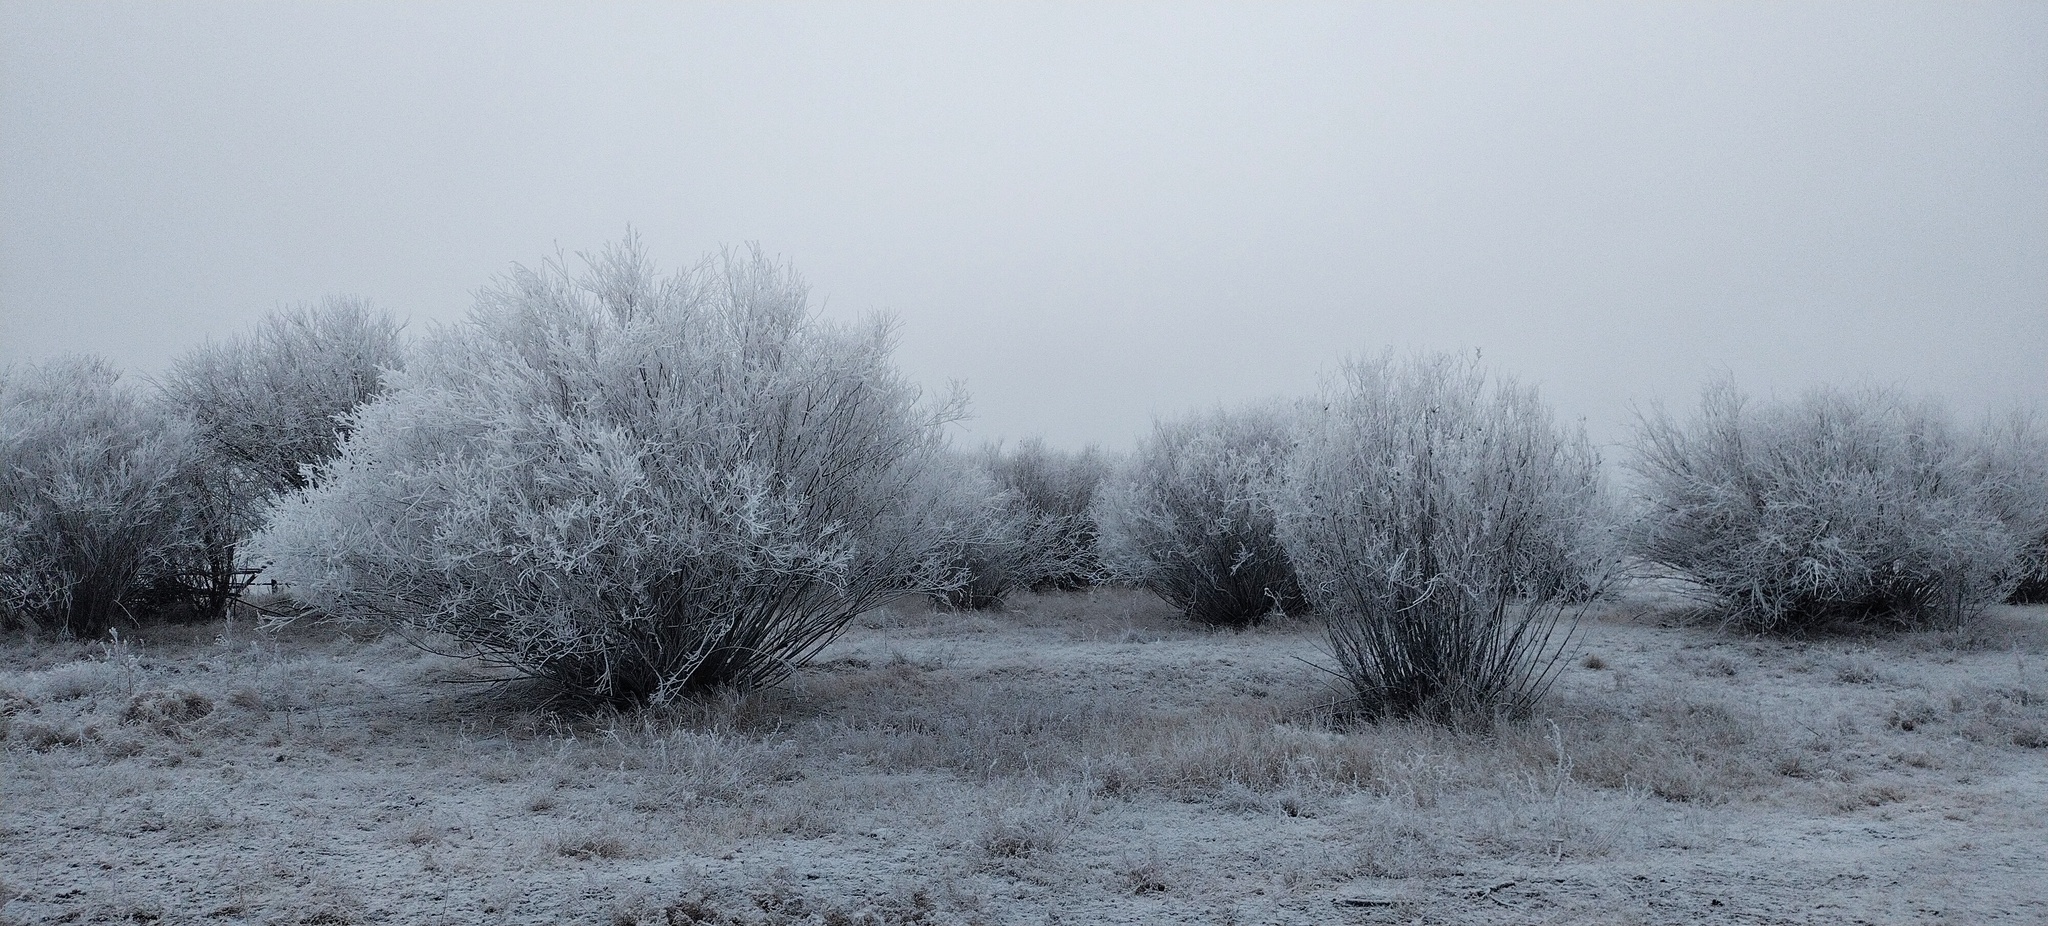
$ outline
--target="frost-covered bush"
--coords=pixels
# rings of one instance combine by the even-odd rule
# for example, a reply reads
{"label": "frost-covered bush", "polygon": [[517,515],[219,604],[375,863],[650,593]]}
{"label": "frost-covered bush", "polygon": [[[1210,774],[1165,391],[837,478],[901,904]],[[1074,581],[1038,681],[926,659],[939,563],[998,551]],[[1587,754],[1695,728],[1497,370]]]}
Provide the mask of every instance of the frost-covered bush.
{"label": "frost-covered bush", "polygon": [[221,342],[210,342],[179,357],[161,380],[161,398],[170,413],[190,419],[201,456],[180,482],[190,523],[178,557],[182,584],[196,594],[206,615],[221,614],[234,594],[253,577],[239,559],[239,545],[260,526],[258,516],[271,496],[306,486],[307,472],[334,457],[349,428],[349,414],[382,391],[385,372],[403,366],[404,348],[397,320],[352,297],[331,297],[321,303],[273,312],[247,333]]}
{"label": "frost-covered bush", "polygon": [[660,277],[630,240],[571,272],[559,262],[515,271],[481,292],[467,322],[423,342],[385,395],[357,411],[339,456],[317,472],[309,488],[284,500],[254,544],[306,601],[332,617],[393,623],[429,645],[451,647],[587,696],[630,703],[774,683],[833,639],[854,615],[898,595],[927,593],[949,585],[944,532],[923,487],[958,403],[928,404],[891,366],[892,332],[882,319],[854,328],[817,319],[799,278],[757,254],[717,256],[674,276]]}
{"label": "frost-covered bush", "polygon": [[1998,480],[1987,479],[1979,442],[1958,436],[1940,407],[1886,390],[1816,389],[1791,402],[1754,403],[1726,381],[1709,385],[1695,414],[1683,421],[1660,412],[1640,422],[1635,463],[1644,510],[1634,544],[1637,555],[1697,585],[1736,623],[1758,629],[1805,629],[1836,622],[1886,621],[1912,625],[1957,624],[2009,594],[2016,580],[2026,540],[2002,519]]}
{"label": "frost-covered bush", "polygon": [[933,492],[941,507],[950,549],[948,560],[957,572],[958,585],[932,595],[940,606],[955,610],[997,609],[1011,592],[1039,585],[1052,577],[1077,571],[1077,554],[1065,541],[1063,521],[1037,512],[1019,494],[1005,489],[992,470],[998,458],[993,449],[976,456],[952,454]]}
{"label": "frost-covered bush", "polygon": [[2048,433],[2044,433],[2037,414],[2032,409],[2015,409],[1988,419],[1981,435],[1975,473],[1995,515],[2004,523],[2020,546],[2011,576],[2013,587],[2006,600],[2016,604],[2048,603]]}
{"label": "frost-covered bush", "polygon": [[1356,710],[1366,718],[1415,717],[1441,721],[1527,712],[1554,676],[1570,629],[1560,627],[1584,584],[1596,592],[1610,570],[1613,549],[1597,457],[1581,430],[1561,428],[1534,391],[1505,378],[1489,378],[1471,358],[1436,356],[1349,362],[1307,416],[1301,444],[1274,495],[1281,535],[1319,612],[1324,613],[1334,654],[1356,697]]}
{"label": "frost-covered bush", "polygon": [[1272,612],[1299,612],[1306,605],[1293,567],[1274,532],[1273,516],[1263,492],[1282,467],[1294,437],[1292,415],[1277,405],[1266,405],[1237,410],[1222,410],[1156,423],[1151,437],[1101,486],[1094,511],[1100,530],[1099,551],[1106,575],[1148,589],[1198,622],[1221,626],[1250,626]]}
{"label": "frost-covered bush", "polygon": [[1099,531],[1091,510],[1099,487],[1110,471],[1109,463],[1094,446],[1077,453],[1047,448],[1042,439],[1030,438],[1007,451],[991,449],[987,465],[1001,490],[1010,496],[1019,512],[1039,527],[1040,543],[1051,561],[1060,564],[1030,584],[1037,590],[1073,590],[1089,586],[1102,570],[1097,550]]}
{"label": "frost-covered bush", "polygon": [[136,595],[163,572],[181,529],[178,481],[193,457],[191,434],[178,423],[154,413],[104,361],[89,357],[0,369],[0,611],[80,636],[98,635],[123,616],[134,617]]}
{"label": "frost-covered bush", "polygon": [[335,456],[348,431],[350,413],[383,390],[385,373],[403,366],[405,348],[397,319],[354,297],[336,296],[319,303],[272,312],[247,333],[219,342],[210,342],[179,357],[162,379],[164,398],[191,418],[208,453],[246,468],[274,492],[305,487],[309,471]]}

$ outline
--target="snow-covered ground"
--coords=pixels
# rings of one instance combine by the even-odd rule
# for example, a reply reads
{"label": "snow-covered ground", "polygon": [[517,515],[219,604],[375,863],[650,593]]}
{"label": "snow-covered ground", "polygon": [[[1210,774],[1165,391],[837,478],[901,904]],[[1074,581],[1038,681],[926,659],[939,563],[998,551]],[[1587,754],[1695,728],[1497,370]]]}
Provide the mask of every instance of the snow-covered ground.
{"label": "snow-covered ground", "polygon": [[907,607],[869,613],[787,688],[705,706],[596,715],[545,712],[513,692],[455,683],[464,666],[393,640],[356,640],[313,626],[268,635],[238,624],[140,630],[114,644],[0,639],[0,922],[327,923],[1751,923],[2048,922],[2048,608],[1997,608],[1969,633],[1790,641],[1689,626],[1651,598],[1607,606],[1586,621],[1558,687],[1535,720],[1466,733],[1399,725],[1332,732],[1320,708],[1338,695],[1313,622],[1291,622],[1243,633],[1199,631],[1137,592],[1021,596],[1005,614],[948,614]]}

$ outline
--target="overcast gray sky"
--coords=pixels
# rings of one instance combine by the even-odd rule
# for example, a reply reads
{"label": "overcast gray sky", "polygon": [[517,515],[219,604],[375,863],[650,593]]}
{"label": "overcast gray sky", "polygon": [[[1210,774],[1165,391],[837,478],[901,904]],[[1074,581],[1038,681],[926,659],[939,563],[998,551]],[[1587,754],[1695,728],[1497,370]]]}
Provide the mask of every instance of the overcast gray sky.
{"label": "overcast gray sky", "polygon": [[2048,401],[2048,3],[996,4],[4,3],[0,9],[0,362],[92,350],[143,373],[280,305],[354,292],[423,326],[462,317],[473,291],[513,263],[600,247],[633,226],[668,267],[747,241],[795,263],[833,316],[888,309],[902,319],[901,366],[928,385],[965,380],[978,412],[968,439],[1041,434],[1060,445],[1128,446],[1156,414],[1307,390],[1344,355],[1415,348],[1476,349],[1609,439],[1621,435],[1633,404],[1690,402],[1702,380],[1724,369],[1759,393],[1821,382],[1891,382],[1943,395],[1965,412],[2016,399]]}

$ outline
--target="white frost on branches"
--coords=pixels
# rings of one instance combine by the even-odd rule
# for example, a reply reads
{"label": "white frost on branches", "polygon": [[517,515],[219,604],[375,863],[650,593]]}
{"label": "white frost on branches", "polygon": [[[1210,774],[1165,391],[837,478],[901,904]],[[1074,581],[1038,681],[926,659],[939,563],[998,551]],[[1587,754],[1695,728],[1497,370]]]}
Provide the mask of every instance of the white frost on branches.
{"label": "white frost on branches", "polygon": [[1994,428],[1981,441],[1959,436],[1941,407],[1886,389],[1815,389],[1790,402],[1756,403],[1724,380],[1708,386],[1694,416],[1682,421],[1660,412],[1641,422],[1635,467],[1640,479],[1644,520],[1634,542],[1638,555],[1694,583],[1735,622],[1760,629],[1813,627],[1840,620],[1955,625],[2005,597],[2027,570],[2028,548],[2044,531],[2042,464],[2032,457],[2041,442],[2022,424],[2002,438]]}
{"label": "white frost on branches", "polygon": [[1335,655],[1364,715],[1446,720],[1526,712],[1546,688],[1570,634],[1559,622],[1604,587],[1613,564],[1612,524],[1596,455],[1581,430],[1561,428],[1533,390],[1485,374],[1473,358],[1436,355],[1349,362],[1318,402],[1284,480],[1275,492],[1280,534],[1318,610],[1325,614]]}
{"label": "white frost on branches", "polygon": [[359,410],[338,458],[321,470],[310,489],[283,502],[256,543],[308,602],[335,617],[381,620],[589,696],[630,702],[775,681],[828,643],[854,615],[899,594],[940,591],[957,580],[945,560],[945,526],[919,490],[943,445],[941,427],[959,412],[958,399],[931,406],[891,367],[892,330],[884,319],[851,328],[818,320],[796,275],[756,253],[715,256],[682,273],[660,278],[630,238],[572,273],[559,261],[517,270],[482,292],[466,324],[431,337],[387,395]]}

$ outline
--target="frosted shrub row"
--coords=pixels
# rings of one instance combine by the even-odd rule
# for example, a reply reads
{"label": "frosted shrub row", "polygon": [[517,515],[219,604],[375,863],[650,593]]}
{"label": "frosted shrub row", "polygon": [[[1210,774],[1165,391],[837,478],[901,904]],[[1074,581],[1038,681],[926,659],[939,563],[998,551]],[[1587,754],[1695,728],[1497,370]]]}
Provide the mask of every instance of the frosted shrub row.
{"label": "frosted shrub row", "polygon": [[1212,412],[1163,423],[1106,487],[1098,506],[1105,562],[1116,576],[1149,589],[1204,624],[1243,627],[1277,611],[1321,614],[1339,667],[1362,715],[1440,718],[1523,712],[1543,692],[1569,635],[1559,620],[1608,581],[1616,554],[1612,520],[1595,456],[1582,432],[1559,428],[1531,389],[1488,378],[1471,359],[1441,356],[1351,362],[1313,402]]}
{"label": "frosted shrub row", "polygon": [[1756,403],[1717,383],[1691,417],[1646,417],[1634,456],[1633,511],[1616,503],[1582,431],[1559,425],[1533,391],[1452,355],[1351,361],[1314,398],[1162,420],[1127,459],[1055,452],[1036,441],[967,455],[947,449],[942,430],[963,408],[957,395],[928,400],[893,368],[889,324],[831,325],[812,312],[802,280],[756,253],[717,255],[679,273],[660,275],[631,240],[573,269],[558,262],[513,271],[482,292],[468,320],[406,347],[391,319],[346,299],[275,315],[246,337],[189,352],[154,391],[132,388],[98,361],[68,361],[0,370],[0,618],[90,634],[155,609],[217,614],[262,565],[316,614],[395,629],[431,646],[507,667],[578,696],[633,703],[776,682],[824,646],[861,610],[910,594],[956,608],[993,608],[1012,592],[1118,581],[1149,589],[1204,624],[1243,628],[1276,613],[1318,613],[1362,715],[1444,718],[1525,711],[1558,666],[1574,611],[1610,585],[1624,557],[1685,582],[1728,619],[1759,629],[1806,629],[1841,620],[1951,625],[2008,596],[2040,595],[2048,582],[2048,458],[2038,426],[2018,415],[1965,434],[1936,407],[1885,391],[1817,391],[1792,402]]}
{"label": "frosted shrub row", "polygon": [[261,522],[262,510],[278,493],[305,486],[304,468],[332,456],[347,430],[345,413],[381,391],[383,372],[404,362],[396,322],[352,300],[335,298],[322,305],[277,311],[248,336],[201,347],[178,359],[156,390],[139,389],[94,357],[0,369],[0,627],[23,622],[46,624],[84,637],[102,633],[118,620],[181,612],[217,617],[254,575],[238,547]]}

